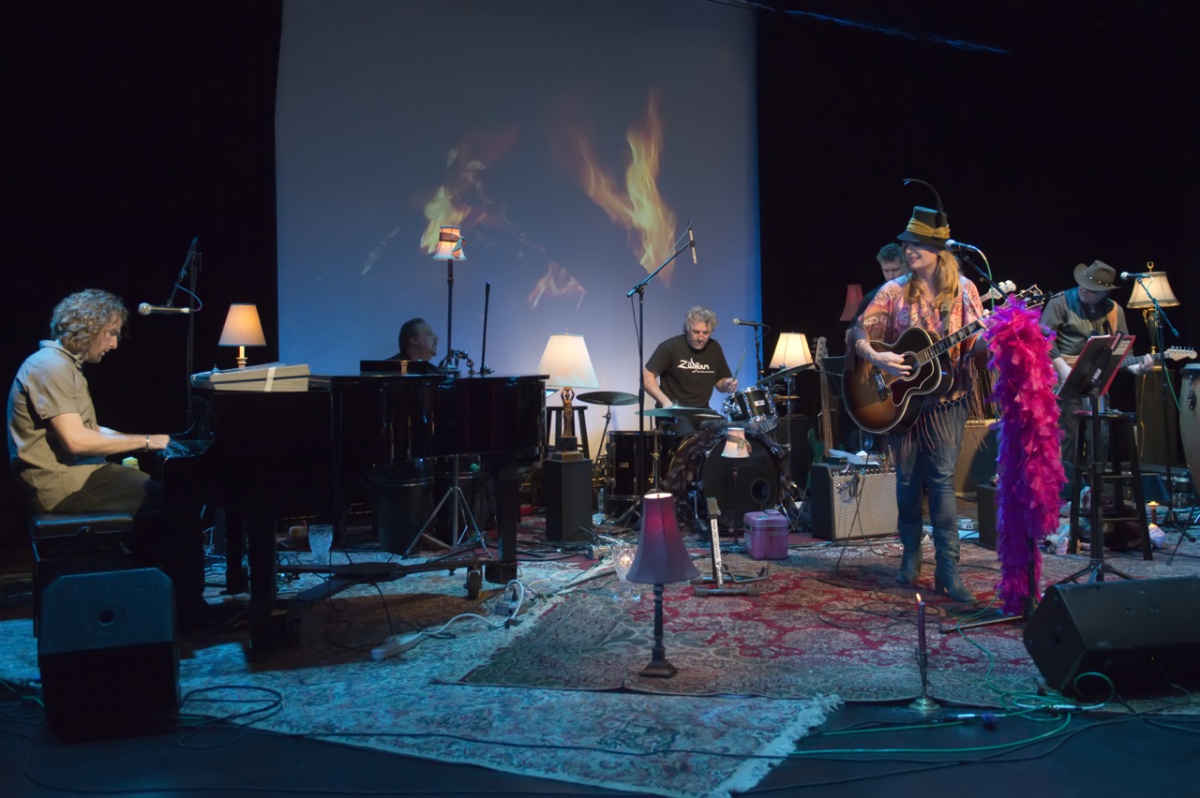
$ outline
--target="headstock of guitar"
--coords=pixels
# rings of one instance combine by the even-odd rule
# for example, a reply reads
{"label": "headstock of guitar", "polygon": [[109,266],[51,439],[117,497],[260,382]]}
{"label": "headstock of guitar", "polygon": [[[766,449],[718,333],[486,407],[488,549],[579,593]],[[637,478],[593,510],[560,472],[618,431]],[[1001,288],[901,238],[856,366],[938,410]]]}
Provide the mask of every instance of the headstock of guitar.
{"label": "headstock of guitar", "polygon": [[984,298],[995,301],[1002,300],[1006,301],[1011,297],[1020,298],[1028,309],[1043,306],[1050,297],[1035,284],[1017,292],[1015,283],[1011,281],[1002,281],[998,285],[1006,293],[1002,297],[995,287],[989,289]]}

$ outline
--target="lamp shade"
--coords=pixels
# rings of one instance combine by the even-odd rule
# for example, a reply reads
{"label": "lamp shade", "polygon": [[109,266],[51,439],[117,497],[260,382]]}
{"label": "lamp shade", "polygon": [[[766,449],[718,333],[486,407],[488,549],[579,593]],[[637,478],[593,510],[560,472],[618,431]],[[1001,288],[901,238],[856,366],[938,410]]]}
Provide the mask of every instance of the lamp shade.
{"label": "lamp shade", "polygon": [[551,335],[540,360],[537,373],[550,375],[546,385],[550,388],[599,388],[599,383],[583,336],[566,333]]}
{"label": "lamp shade", "polygon": [[644,495],[642,503],[642,523],[637,552],[626,578],[630,582],[659,585],[689,580],[700,575],[684,545],[676,519],[674,495],[670,493],[652,493]]}
{"label": "lamp shade", "polygon": [[466,260],[463,250],[463,244],[464,240],[461,235],[459,227],[443,226],[440,230],[436,250],[432,258],[436,260],[452,260],[457,261]]}
{"label": "lamp shade", "polygon": [[857,316],[857,311],[859,306],[862,302],[864,297],[861,284],[848,284],[847,288],[845,304],[839,320],[844,322],[854,320]]}
{"label": "lamp shade", "polygon": [[1126,305],[1127,309],[1148,309],[1154,306],[1152,299],[1157,300],[1159,307],[1172,307],[1180,304],[1171,287],[1165,272],[1150,272],[1135,281],[1129,301]]}
{"label": "lamp shade", "polygon": [[750,457],[750,446],[745,436],[745,428],[731,427],[726,430],[727,437],[721,456],[725,458],[732,458],[741,459]]}
{"label": "lamp shade", "polygon": [[772,359],[769,365],[772,368],[792,368],[810,365],[813,363],[807,340],[803,334],[791,332],[786,332],[780,334]]}
{"label": "lamp shade", "polygon": [[265,346],[266,342],[258,311],[255,304],[239,303],[234,303],[230,306],[218,345],[223,346]]}

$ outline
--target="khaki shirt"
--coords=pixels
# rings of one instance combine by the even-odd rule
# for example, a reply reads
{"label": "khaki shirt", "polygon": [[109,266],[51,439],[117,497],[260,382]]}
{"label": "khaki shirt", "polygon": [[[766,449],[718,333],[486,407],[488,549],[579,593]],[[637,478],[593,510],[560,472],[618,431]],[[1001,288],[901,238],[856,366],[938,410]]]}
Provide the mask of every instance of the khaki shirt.
{"label": "khaki shirt", "polygon": [[16,477],[32,495],[33,507],[39,512],[49,512],[66,497],[80,490],[91,474],[105,462],[103,457],[75,457],[65,451],[49,425],[50,418],[67,413],[78,413],[87,428],[100,430],[87,382],[82,370],[83,358],[71,354],[56,341],[40,342],[40,349],[26,360],[20,368],[11,388],[7,413],[10,464]]}

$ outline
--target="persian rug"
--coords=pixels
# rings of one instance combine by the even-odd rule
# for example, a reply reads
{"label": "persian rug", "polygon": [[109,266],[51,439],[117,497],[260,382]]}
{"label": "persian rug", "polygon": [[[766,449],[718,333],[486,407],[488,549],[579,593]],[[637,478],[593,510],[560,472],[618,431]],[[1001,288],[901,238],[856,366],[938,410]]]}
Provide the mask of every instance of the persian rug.
{"label": "persian rug", "polygon": [[[653,646],[653,597],[649,586],[618,584],[571,592],[527,634],[461,680],[470,685],[513,685],[559,689],[618,690],[675,695],[747,695],[785,698],[836,695],[848,703],[911,700],[922,694],[914,588],[894,584],[900,544],[885,541],[853,546],[831,544],[789,549],[789,559],[765,563],[728,555],[725,561],[736,574],[756,578],[760,596],[696,596],[689,585],[670,585],[665,588],[664,619],[666,657],[680,672],[669,680],[639,677]],[[1022,642],[1024,620],[959,630],[973,619],[955,614],[961,606],[932,595],[932,544],[925,540],[928,663],[926,695],[943,704],[979,707],[1013,707],[1038,690],[1039,673]],[[1200,544],[1187,544],[1173,564],[1161,550],[1151,562],[1125,553],[1107,558],[1135,578],[1197,574]],[[964,543],[961,571],[965,582],[985,603],[993,598],[1000,571],[995,551]],[[1088,566],[1088,556],[1045,556],[1042,588]],[[996,609],[987,607],[981,617],[996,618]],[[1190,711],[1200,711],[1200,697],[1194,697]],[[698,561],[704,573],[709,561]]]}
{"label": "persian rug", "polygon": [[[789,701],[760,697],[704,697],[509,688],[460,684],[462,678],[505,646],[513,646],[537,628],[541,617],[560,601],[554,594],[589,574],[590,568],[563,563],[524,563],[518,575],[529,591],[517,624],[507,624],[507,605],[501,589],[485,589],[477,601],[465,598],[465,571],[419,573],[375,588],[363,586],[342,593],[304,612],[300,644],[257,663],[246,659],[244,635],[232,634],[186,646],[181,664],[182,714],[215,718],[280,733],[310,737],[413,756],[614,789],[672,796],[723,796],[752,787],[840,703],[836,697],[815,695]],[[28,619],[0,622],[0,679],[16,683],[37,679],[37,648]],[[461,617],[439,635],[394,658],[374,662],[369,652],[390,634],[401,634],[416,626],[433,629],[467,613],[483,618]],[[280,591],[305,589],[318,578],[307,575]]]}

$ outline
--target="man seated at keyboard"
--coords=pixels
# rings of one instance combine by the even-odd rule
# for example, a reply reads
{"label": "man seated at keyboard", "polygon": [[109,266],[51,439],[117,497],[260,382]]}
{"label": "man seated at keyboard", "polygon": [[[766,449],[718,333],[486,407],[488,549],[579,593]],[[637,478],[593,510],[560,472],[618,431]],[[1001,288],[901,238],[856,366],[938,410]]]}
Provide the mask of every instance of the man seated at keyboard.
{"label": "man seated at keyboard", "polygon": [[22,364],[11,387],[7,411],[10,464],[35,513],[81,514],[101,510],[130,512],[135,516],[134,540],[135,556],[139,566],[158,566],[174,580],[181,623],[185,626],[203,622],[208,610],[203,598],[203,548],[198,528],[175,521],[164,500],[163,486],[140,470],[107,461],[107,457],[141,451],[163,451],[171,444],[167,434],[123,433],[99,425],[83,369],[84,364],[97,364],[117,346],[129,315],[121,299],[108,291],[89,289],[68,296],[55,307],[50,323],[51,340],[42,340],[39,349]]}

